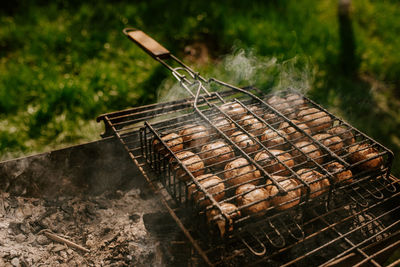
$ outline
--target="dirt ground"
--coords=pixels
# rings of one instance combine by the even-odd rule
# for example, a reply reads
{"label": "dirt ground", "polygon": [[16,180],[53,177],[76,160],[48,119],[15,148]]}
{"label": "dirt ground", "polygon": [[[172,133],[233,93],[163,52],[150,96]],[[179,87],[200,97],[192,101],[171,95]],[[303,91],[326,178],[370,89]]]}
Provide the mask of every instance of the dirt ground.
{"label": "dirt ground", "polygon": [[[105,193],[99,196],[73,197],[59,197],[53,200],[10,196],[8,193],[0,192],[0,266],[159,266],[164,266],[168,260],[165,256],[165,250],[159,237],[151,233],[148,228],[153,228],[156,221],[163,221],[160,216],[162,207],[157,197],[142,197],[139,189],[135,188],[125,192],[119,191],[111,193]],[[66,239],[89,250],[89,252],[74,248],[48,238],[49,232]]]}

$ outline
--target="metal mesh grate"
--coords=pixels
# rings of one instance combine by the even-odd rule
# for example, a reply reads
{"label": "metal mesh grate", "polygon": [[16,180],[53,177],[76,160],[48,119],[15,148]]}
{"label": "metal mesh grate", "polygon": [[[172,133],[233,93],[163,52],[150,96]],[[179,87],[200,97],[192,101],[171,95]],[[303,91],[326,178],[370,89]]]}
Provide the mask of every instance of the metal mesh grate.
{"label": "metal mesh grate", "polygon": [[[237,229],[264,216],[270,217],[294,209],[301,209],[313,202],[323,202],[328,206],[336,191],[347,192],[360,206],[367,206],[368,202],[360,191],[367,191],[370,196],[380,199],[382,195],[379,185],[387,185],[393,155],[385,148],[303,96],[290,92],[284,94],[282,99],[294,98],[298,106],[289,101],[280,101],[278,107],[288,106],[277,114],[271,105],[262,105],[244,97],[235,99],[236,107],[225,112],[226,103],[219,107],[209,101],[202,111],[206,119],[200,117],[195,113],[189,113],[173,119],[167,119],[154,123],[146,122],[141,135],[143,154],[152,168],[159,174],[160,179],[171,195],[179,203],[191,203],[200,214],[211,214],[214,208],[218,211],[213,219],[217,222],[224,217],[226,230]],[[311,110],[313,114],[327,118],[329,122],[315,123],[320,117],[299,122],[293,121],[301,114]],[[228,203],[233,204],[238,207],[227,214],[222,205]],[[364,150],[373,150],[373,156],[366,158],[358,158]],[[265,98],[267,102],[278,99],[277,95]],[[191,139],[197,133],[203,134],[201,138]],[[245,143],[243,147],[237,137],[242,137]],[[246,201],[246,197],[253,197],[253,201]],[[196,131],[185,134],[190,128]],[[219,128],[221,132],[216,132],[213,128]],[[221,101],[215,97],[215,102]],[[210,182],[210,176],[215,179]],[[238,212],[243,216],[236,216]]]}
{"label": "metal mesh grate", "polygon": [[[360,256],[371,263],[374,259],[362,249],[388,238],[399,230],[395,216],[397,208],[388,204],[398,199],[397,183],[390,178],[391,152],[310,100],[293,92],[286,92],[279,96],[261,97],[268,105],[233,91],[219,93],[225,100],[234,101],[240,106],[243,114],[221,111],[222,100],[214,94],[199,100],[198,107],[212,123],[227,119],[227,125],[222,125],[223,135],[193,110],[193,99],[189,99],[144,107],[108,114],[98,117],[106,123],[106,135],[116,135],[137,164],[144,168],[144,161],[151,168],[156,184],[167,191],[173,199],[165,204],[177,208],[179,214],[177,218],[203,258],[210,264],[243,262],[247,263],[268,262],[274,265],[301,265],[308,262],[319,264],[332,262],[347,255]],[[177,156],[178,152],[190,152],[200,157],[204,165],[195,171],[217,175],[222,181],[210,183],[219,190],[212,191],[199,180]],[[318,131],[319,124],[310,124],[307,128],[317,128],[311,134],[292,121],[299,112],[308,108],[314,108],[330,117],[331,124]],[[192,131],[191,135],[207,131],[207,138],[183,141],[183,150],[173,152],[168,144],[172,139],[160,141],[166,135],[186,131],[189,125],[200,125],[206,127]],[[276,187],[277,195],[271,195],[243,205],[238,199],[253,191]],[[226,164],[240,158],[247,160],[247,164],[241,166],[245,171],[233,177],[224,177],[231,170],[225,168]],[[207,150],[201,150],[204,146],[220,141],[233,150],[205,157]],[[233,131],[232,127],[249,136],[250,145],[241,147],[230,142]],[[357,150],[348,150],[358,145],[366,145],[358,150],[373,149],[374,155],[365,160],[353,160]],[[298,172],[303,168],[318,172],[322,175],[310,183],[303,181]],[[337,142],[325,143],[323,138],[317,140],[314,135],[329,131],[332,137],[341,137],[342,147],[336,148]],[[316,156],[311,156],[296,145],[300,140],[309,141],[320,153]],[[353,175],[340,181],[335,177],[338,171],[333,162],[343,165],[341,172],[350,170]],[[284,176],[286,180],[293,179],[298,182],[288,192],[277,175]],[[260,174],[239,183],[227,183],[228,179],[235,180],[237,176],[255,173]],[[254,156],[263,150],[267,152],[270,164],[262,161],[254,161]],[[266,129],[279,138],[281,142],[270,142],[272,138],[260,139]],[[236,196],[237,188],[250,182],[256,183],[248,190]],[[245,124],[240,118],[246,114],[253,116],[252,123]],[[326,179],[330,182],[326,186],[315,189],[313,185]],[[224,203],[234,204],[237,208],[226,212],[223,207]],[[369,162],[378,158],[378,167],[367,168]],[[290,153],[294,164],[288,164],[289,160],[279,156]],[[294,197],[286,197],[296,190],[302,192]],[[294,129],[284,129],[286,122]],[[259,129],[253,125],[262,125],[263,132]],[[253,213],[252,207],[262,207]],[[224,233],[224,239],[219,238],[219,232]],[[222,155],[231,155],[226,160]],[[280,197],[280,203],[273,201]],[[284,151],[277,154],[274,150]],[[212,160],[221,157],[220,161]],[[340,131],[332,131],[340,127]],[[149,175],[149,169],[144,174]],[[349,142],[354,138],[354,143]]]}

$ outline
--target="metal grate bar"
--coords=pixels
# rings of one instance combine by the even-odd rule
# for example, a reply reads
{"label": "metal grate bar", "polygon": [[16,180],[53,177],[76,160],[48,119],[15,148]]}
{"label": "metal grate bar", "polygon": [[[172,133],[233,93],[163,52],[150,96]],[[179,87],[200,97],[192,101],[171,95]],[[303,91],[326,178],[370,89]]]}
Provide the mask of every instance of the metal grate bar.
{"label": "metal grate bar", "polygon": [[[202,229],[199,233],[199,228],[183,222],[188,218],[175,214],[190,238],[197,245],[196,249],[207,264],[212,265],[225,262],[229,259],[236,261],[243,255],[253,263],[271,261],[275,257],[290,250],[290,248],[298,248],[305,242],[322,236],[326,236],[328,232],[335,232],[337,226],[341,223],[348,223],[357,219],[354,214],[345,220],[340,220],[329,223],[327,217],[342,209],[333,207],[321,214],[322,218],[300,214],[321,205],[329,195],[325,194],[308,202],[302,193],[300,204],[286,211],[276,212],[272,206],[258,218],[252,215],[247,215],[233,220],[234,230],[233,234],[227,235],[223,243],[212,241],[207,237],[208,229]],[[176,112],[159,113],[151,116],[151,120],[143,126],[143,120],[147,120],[147,116],[139,117],[146,113],[143,109],[137,118],[135,114],[125,113],[122,118],[130,118],[125,121],[119,121],[118,115],[113,121],[113,114],[105,115],[101,118],[114,135],[118,138],[136,164],[142,168],[145,161],[149,162],[153,169],[158,174],[160,180],[151,180],[156,183],[162,182],[162,189],[168,191],[171,197],[185,204],[184,208],[189,208],[203,217],[207,211],[224,203],[233,202],[238,198],[230,193],[240,185],[224,188],[225,198],[214,203],[216,193],[208,194],[207,190],[201,184],[197,184],[193,176],[188,184],[172,179],[176,176],[171,171],[169,159],[155,152],[152,142],[157,134],[183,130],[188,122],[197,124],[203,119],[195,114],[190,106],[178,105]],[[346,128],[346,131],[351,132],[356,140],[355,144],[366,144],[368,148],[380,149],[378,155],[384,158],[384,166],[380,170],[370,171],[358,171],[353,174],[353,183],[341,183],[332,185],[328,188],[332,193],[332,201],[345,195],[344,202],[364,203],[364,207],[359,212],[374,210],[390,200],[400,196],[395,187],[396,183],[386,175],[390,171],[390,154],[376,142],[366,139],[353,128]],[[345,242],[351,247],[326,259],[327,263],[350,254],[354,251],[361,255],[365,244],[373,242],[377,236],[383,233],[390,233],[399,227],[396,223],[389,224],[373,238],[358,242],[354,241],[349,237],[370,223],[381,220],[384,215],[391,214],[394,209],[386,209],[385,213],[372,213],[375,217],[360,224],[352,230],[344,232],[338,229],[339,233],[337,238],[329,239],[327,243]],[[246,113],[251,114],[273,131],[277,132],[280,122],[285,121],[281,118],[276,122],[270,123],[252,111],[251,107],[260,107],[259,102],[253,102],[247,98],[235,101],[245,107]],[[200,201],[208,199],[213,203],[202,209],[195,203],[188,201],[188,187],[191,183],[196,185],[196,192],[206,193]],[[207,118],[215,118],[215,103],[221,103],[220,99],[212,95],[201,107]],[[310,251],[305,250],[302,256],[293,259],[289,259],[283,263],[288,265],[300,262],[305,259],[313,257],[326,247],[322,246]],[[287,161],[276,160],[277,164],[283,165],[290,173],[289,178],[299,178],[295,170],[305,167],[304,162],[297,162],[291,167],[287,165]],[[319,180],[327,178],[329,172],[323,172],[326,166],[336,160],[333,158],[318,165],[314,164],[310,169],[319,171],[325,175]],[[255,151],[247,154],[252,158],[255,154],[263,150],[269,151],[273,149],[258,141],[259,136],[255,136],[254,140],[260,147]],[[271,250],[270,229],[274,230],[275,226],[276,242],[281,238],[283,243],[274,245],[281,248]],[[326,220],[325,227],[310,234],[305,231],[310,226]],[[300,149],[293,147],[295,141],[284,137],[284,143],[292,148],[285,151],[290,152]],[[298,229],[296,219],[292,222],[287,216],[295,213],[300,216],[304,223],[300,223]],[[229,115],[220,113],[230,120],[240,130],[247,134],[249,133]],[[239,254],[223,252],[230,244],[234,244]],[[222,218],[228,223],[231,214],[221,212],[214,220]],[[201,150],[201,144],[192,148],[185,147],[183,151],[197,151]],[[263,201],[260,201],[240,207],[237,209],[242,211]],[[345,169],[355,169],[364,162],[353,163]],[[364,260],[371,261],[376,257],[369,253],[364,255]],[[337,154],[346,161],[351,153]],[[257,226],[264,221],[269,225],[266,229]],[[215,175],[224,175],[225,170],[215,170]],[[236,154],[231,161],[243,155],[235,149]],[[253,238],[247,239],[245,232],[249,230]],[[324,151],[320,157],[329,157],[329,153]],[[332,115],[336,123],[333,127],[342,123]],[[346,151],[351,145],[344,145],[341,151]],[[297,188],[308,187],[304,183]],[[203,228],[202,219],[197,222]],[[241,241],[240,237],[249,245],[247,246]],[[211,138],[216,138],[218,134],[213,134]],[[210,165],[203,168],[216,168]],[[263,246],[266,247],[266,253],[263,252]],[[261,105],[264,111],[269,110]],[[265,256],[254,256],[261,253]],[[267,173],[267,177],[275,174]],[[255,188],[263,188],[262,184]],[[305,238],[301,238],[303,230]],[[257,242],[260,246],[255,250]],[[243,231],[238,230],[244,225]],[[204,143],[208,144],[217,139]],[[152,132],[149,126],[154,127]],[[378,179],[383,173],[385,176]],[[167,207],[172,205],[166,202]],[[219,139],[226,140],[223,136]],[[333,171],[330,175],[337,174]],[[270,201],[271,197],[264,200]],[[297,240],[293,243],[290,239]],[[151,114],[151,108],[147,112]],[[314,159],[308,159],[311,163]],[[170,118],[165,117],[167,113]],[[261,233],[264,237],[260,238]]]}

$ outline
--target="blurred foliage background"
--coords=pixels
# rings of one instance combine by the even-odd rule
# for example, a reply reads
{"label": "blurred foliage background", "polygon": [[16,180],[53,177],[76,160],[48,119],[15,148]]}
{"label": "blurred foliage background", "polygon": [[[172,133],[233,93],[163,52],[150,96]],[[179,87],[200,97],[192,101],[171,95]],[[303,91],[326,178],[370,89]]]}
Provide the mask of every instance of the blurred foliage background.
{"label": "blurred foliage background", "polygon": [[[400,34],[400,5],[398,1],[353,0],[351,14],[356,47],[355,54],[358,60],[358,68],[354,75],[346,75],[340,62],[341,48],[336,0],[270,1],[169,1],[163,0],[141,1],[77,1],[55,0],[17,1],[2,2],[0,12],[0,156],[5,159],[98,139],[103,127],[94,120],[99,114],[157,101],[157,97],[174,84],[172,78],[160,65],[130,42],[121,32],[124,27],[131,26],[142,29],[207,77],[213,75],[231,82],[245,83],[247,76],[240,77],[229,64],[240,58],[239,69],[257,67],[249,82],[265,91],[285,86],[287,79],[307,91],[309,96],[393,150],[400,157]],[[399,158],[393,171],[400,176]]]}

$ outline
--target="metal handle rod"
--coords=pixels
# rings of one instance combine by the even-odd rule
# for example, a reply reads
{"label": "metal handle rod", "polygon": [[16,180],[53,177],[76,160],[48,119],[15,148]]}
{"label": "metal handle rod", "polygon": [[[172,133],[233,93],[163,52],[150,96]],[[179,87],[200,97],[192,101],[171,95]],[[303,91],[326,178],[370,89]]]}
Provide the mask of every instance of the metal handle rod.
{"label": "metal handle rod", "polygon": [[[164,47],[152,38],[142,31],[135,28],[126,28],[122,30],[126,36],[141,48],[152,57],[160,63],[165,67],[170,70],[174,77],[181,83],[186,83],[189,85],[193,85],[193,82],[189,81],[186,76],[179,73],[180,70],[184,70],[190,75],[193,80],[200,80],[204,82],[207,81],[197,72],[196,72],[172,54]],[[173,67],[166,62],[167,58],[179,64],[182,67]],[[188,91],[190,95],[194,97],[193,92],[187,87],[183,87]],[[204,86],[202,90],[207,93],[208,96],[212,96]]]}

